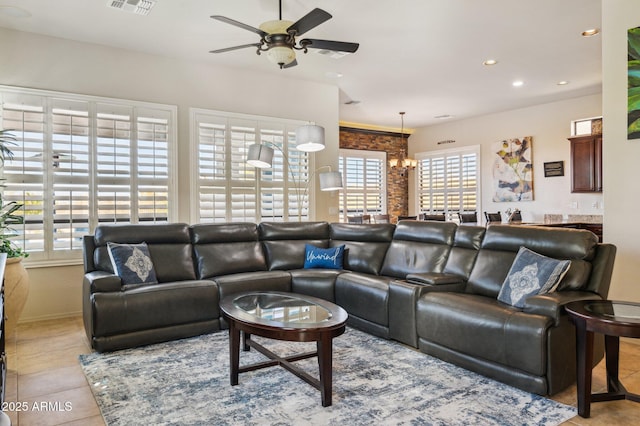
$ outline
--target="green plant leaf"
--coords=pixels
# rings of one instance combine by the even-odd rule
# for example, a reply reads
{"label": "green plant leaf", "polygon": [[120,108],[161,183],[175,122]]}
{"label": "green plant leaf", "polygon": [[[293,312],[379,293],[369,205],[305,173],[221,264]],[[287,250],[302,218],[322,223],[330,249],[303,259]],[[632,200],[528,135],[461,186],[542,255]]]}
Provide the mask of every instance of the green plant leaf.
{"label": "green plant leaf", "polygon": [[634,133],[636,132],[640,132],[640,119],[637,119],[628,126],[628,134]]}
{"label": "green plant leaf", "polygon": [[630,88],[628,91],[628,112],[631,112],[636,110],[640,110],[640,87],[633,87],[635,88]]}
{"label": "green plant leaf", "polygon": [[628,30],[628,55],[634,59],[640,60],[640,27],[636,27]]}
{"label": "green plant leaf", "polygon": [[628,62],[628,88],[635,87],[640,87],[640,60],[634,60]]}

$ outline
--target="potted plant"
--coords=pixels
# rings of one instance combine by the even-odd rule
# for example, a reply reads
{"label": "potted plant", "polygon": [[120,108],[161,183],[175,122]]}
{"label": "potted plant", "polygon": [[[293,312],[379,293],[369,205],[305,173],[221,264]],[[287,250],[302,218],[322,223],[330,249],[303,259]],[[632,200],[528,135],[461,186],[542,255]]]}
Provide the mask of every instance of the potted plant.
{"label": "potted plant", "polygon": [[[4,185],[0,185],[0,253],[6,253],[7,257],[4,278],[5,309],[7,321],[5,327],[6,333],[11,337],[26,302],[29,291],[29,283],[28,274],[21,261],[29,255],[23,249],[15,244],[11,239],[17,235],[13,226],[24,224],[24,216],[16,214],[18,210],[22,209],[23,205],[14,201],[5,203],[2,189]],[[13,153],[10,146],[16,144],[16,138],[7,130],[0,130],[0,167],[4,166],[5,159],[13,159]]]}

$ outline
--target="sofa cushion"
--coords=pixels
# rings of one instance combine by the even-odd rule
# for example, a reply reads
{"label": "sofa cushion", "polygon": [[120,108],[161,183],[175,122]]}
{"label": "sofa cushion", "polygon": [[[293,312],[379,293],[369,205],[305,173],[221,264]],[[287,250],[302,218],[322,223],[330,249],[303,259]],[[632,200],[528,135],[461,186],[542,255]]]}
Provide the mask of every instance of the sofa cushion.
{"label": "sofa cushion", "polygon": [[222,224],[199,224],[191,226],[190,231],[197,268],[198,278],[203,279],[229,274],[262,271],[267,270],[266,261],[258,237],[257,226],[252,223],[226,223]]}
{"label": "sofa cushion", "polygon": [[91,255],[96,269],[114,273],[106,244],[110,242],[125,244],[135,244],[143,242],[147,244],[154,266],[158,282],[169,282],[181,280],[193,280],[196,276],[193,260],[189,229],[188,225],[179,223],[148,225],[131,224],[121,225],[101,225],[96,228],[94,236],[94,251]]}
{"label": "sofa cushion", "polygon": [[442,272],[448,257],[457,227],[456,223],[448,222],[426,221],[403,221],[397,225],[390,247],[387,252],[381,271],[381,275],[404,279],[409,273],[434,272]]}
{"label": "sofa cushion", "polygon": [[553,319],[543,315],[524,313],[520,309],[503,304],[492,298],[471,294],[443,292],[430,292],[420,298],[417,303],[416,319],[418,336],[422,339],[432,342],[461,354],[489,361],[538,376],[546,374],[547,333],[549,328],[553,326]]}
{"label": "sofa cushion", "polygon": [[146,243],[132,244],[121,244],[109,242],[107,245],[109,256],[111,260],[113,270],[121,279],[123,285],[130,284],[155,284],[158,282],[156,276],[153,263]]}
{"label": "sofa cushion", "polygon": [[343,261],[345,246],[341,245],[329,248],[322,248],[307,244],[305,246],[305,259],[304,268],[307,269],[319,268],[328,269],[343,269]]}
{"label": "sofa cushion", "polygon": [[567,260],[558,260],[541,255],[524,247],[521,247],[511,267],[498,296],[498,300],[504,303],[514,306],[522,308],[527,297],[538,294],[545,294],[554,291],[561,280],[566,273],[571,262]]}
{"label": "sofa cushion", "polygon": [[357,272],[379,275],[386,253],[392,240],[395,227],[393,224],[359,224],[333,223],[330,225],[331,235],[330,247],[345,244],[344,269]]}
{"label": "sofa cushion", "polygon": [[328,247],[329,239],[329,225],[325,222],[261,222],[258,227],[259,237],[262,242],[267,263],[269,270],[282,270],[301,269],[304,267],[305,255],[305,245],[310,244],[319,247]]}
{"label": "sofa cushion", "polygon": [[389,283],[392,280],[388,277],[377,277],[366,274],[354,273],[345,273],[337,276],[335,287],[335,297],[336,303],[345,309],[349,314],[382,326],[388,326],[388,305]]}
{"label": "sofa cushion", "polygon": [[561,285],[560,289],[569,288],[575,289],[584,288],[587,284],[591,261],[594,257],[597,246],[597,237],[589,231],[572,229],[514,225],[491,225],[487,229],[466,287],[466,292],[488,296],[496,298],[498,294],[520,247],[525,247],[545,256],[554,258],[571,260],[572,265]]}

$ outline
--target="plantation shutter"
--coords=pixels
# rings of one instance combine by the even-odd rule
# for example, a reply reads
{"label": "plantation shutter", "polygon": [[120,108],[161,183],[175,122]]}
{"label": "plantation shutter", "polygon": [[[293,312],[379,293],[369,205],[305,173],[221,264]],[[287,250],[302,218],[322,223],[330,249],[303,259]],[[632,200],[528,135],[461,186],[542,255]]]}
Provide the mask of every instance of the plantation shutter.
{"label": "plantation shutter", "polygon": [[339,170],[344,177],[345,187],[341,193],[339,204],[341,220],[346,222],[348,216],[366,214],[386,214],[386,156],[385,152],[341,149],[339,160]]}
{"label": "plantation shutter", "polygon": [[423,153],[416,155],[418,161],[417,172],[417,198],[419,211],[431,214],[446,213],[450,220],[457,218],[457,212],[472,212],[478,210],[478,163],[479,154],[477,148],[461,150],[451,150],[434,153]]}
{"label": "plantation shutter", "polygon": [[16,229],[17,237],[13,240],[30,254],[29,260],[50,260],[79,259],[82,249],[82,237],[91,232],[98,223],[138,223],[142,221],[169,221],[172,217],[169,201],[172,197],[171,159],[174,141],[175,107],[115,100],[107,102],[102,98],[18,88],[0,87],[1,100],[2,128],[11,130],[17,141],[11,148],[14,153],[14,159],[6,161],[4,168],[5,187],[2,192],[5,203],[12,201],[23,204],[24,224]]}
{"label": "plantation shutter", "polygon": [[[196,187],[197,201],[195,222],[245,222],[298,220],[298,195],[301,200],[303,220],[308,218],[309,202],[306,185],[309,174],[309,154],[293,149],[294,129],[298,125],[275,119],[269,120],[259,117],[202,110],[192,110],[193,139],[196,145],[198,174]],[[274,149],[273,166],[267,169],[257,169],[246,163],[249,146],[256,143],[262,143]],[[288,163],[284,157],[283,152],[287,152]]]}
{"label": "plantation shutter", "polygon": [[4,186],[3,197],[3,203],[16,202],[24,205],[24,226],[13,228],[17,235],[12,241],[30,253],[36,254],[45,252],[45,230],[44,226],[45,200],[45,184],[46,176],[44,167],[45,147],[45,110],[46,102],[44,97],[34,95],[30,96],[22,96],[11,94],[3,94],[2,115],[2,128],[12,130],[14,135],[21,141],[10,147],[14,155],[12,160],[5,161],[3,169]]}

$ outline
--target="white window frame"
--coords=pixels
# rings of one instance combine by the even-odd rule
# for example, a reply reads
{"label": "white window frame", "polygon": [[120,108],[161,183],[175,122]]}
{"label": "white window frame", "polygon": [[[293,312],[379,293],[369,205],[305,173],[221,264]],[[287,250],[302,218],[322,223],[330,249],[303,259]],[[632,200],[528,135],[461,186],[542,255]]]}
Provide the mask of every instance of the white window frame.
{"label": "white window frame", "polygon": [[418,163],[416,168],[415,191],[415,210],[417,214],[424,213],[430,214],[437,213],[442,213],[442,210],[427,209],[421,203],[424,193],[430,194],[444,192],[444,212],[448,220],[458,221],[457,212],[465,212],[460,209],[460,204],[455,208],[450,208],[447,203],[447,193],[461,193],[461,186],[450,189],[446,178],[444,183],[445,189],[442,191],[423,190],[420,185],[421,181],[422,162],[426,159],[441,157],[447,158],[452,157],[458,157],[469,154],[475,154],[476,158],[476,184],[475,191],[476,205],[475,210],[478,215],[478,220],[480,220],[481,204],[481,146],[477,145],[464,147],[417,153],[415,157]]}
{"label": "white window frame", "polygon": [[[97,150],[98,138],[97,133],[98,107],[112,106],[116,109],[126,109],[131,112],[130,121],[130,182],[131,215],[129,223],[137,223],[141,211],[138,207],[138,154],[138,119],[142,117],[146,118],[156,113],[166,117],[167,136],[167,221],[171,222],[177,220],[177,165],[176,161],[177,143],[177,106],[70,93],[0,85],[0,95],[3,106],[6,99],[19,100],[36,99],[40,101],[43,108],[43,140],[42,155],[44,159],[55,155],[52,148],[54,135],[53,124],[53,104],[58,103],[79,103],[87,105],[87,118],[89,122],[87,132],[88,147],[83,163],[87,169],[87,176],[66,178],[70,185],[86,185],[88,195],[85,208],[88,213],[88,234],[92,234],[99,223],[98,216],[99,207],[97,185],[105,179],[98,177],[98,167]],[[44,251],[29,252],[29,257],[24,260],[27,267],[41,267],[82,264],[82,249],[54,249],[54,226],[53,222],[54,179],[55,160],[51,162],[42,160],[42,173],[40,181],[37,176],[29,178],[6,174],[8,190],[12,182],[31,182],[43,185],[42,223],[44,243]],[[72,238],[80,238],[81,235],[74,234]],[[17,231],[24,233],[24,226]],[[73,164],[73,160],[66,160],[68,164]],[[0,108],[0,119],[2,115],[3,108]]]}
{"label": "white window frame", "polygon": [[[315,185],[310,185],[309,179],[315,176],[314,156],[295,149],[295,129],[308,123],[304,121],[197,108],[189,108],[191,162],[190,163],[191,177],[190,190],[192,223],[217,222],[252,221],[258,223],[262,221],[284,221],[315,220]],[[205,181],[200,175],[199,142],[201,125],[217,125],[224,134],[225,151],[231,147],[232,129],[239,123],[244,123],[255,130],[255,140],[248,140],[245,147],[232,146],[246,157],[246,150],[250,144],[261,143],[264,134],[264,140],[268,140],[265,132],[282,128],[282,139],[283,151],[287,153],[284,160],[281,150],[274,150],[273,167],[268,169],[258,169],[248,165],[235,164],[227,152],[223,153],[224,175]],[[201,189],[206,183],[223,199],[226,206],[224,218],[214,212],[212,218],[203,219],[201,205]],[[233,188],[249,191],[255,196],[253,215],[250,208],[245,208],[240,216],[232,207]],[[281,216],[263,216],[264,205],[280,204]],[[262,195],[271,190],[282,193],[281,199],[273,200]],[[298,211],[298,197],[301,197],[303,209]],[[249,178],[237,180],[238,173]],[[272,148],[270,143],[264,144]]]}
{"label": "white window frame", "polygon": [[[367,197],[372,191],[369,186],[358,187],[355,192],[363,194],[364,202],[362,210],[359,214],[387,214],[387,176],[388,172],[387,153],[383,151],[348,149],[339,149],[339,169],[342,173],[345,187],[339,192],[340,200],[340,207],[347,204],[350,192],[349,189],[350,185],[348,173],[344,169],[346,166],[346,158],[352,158],[361,159],[365,162],[368,160],[379,160],[382,166],[380,172],[380,181],[378,182],[379,190],[374,191],[380,200],[380,210],[372,208],[366,204]],[[348,211],[340,208],[340,222],[347,222],[350,215]],[[367,179],[365,174],[363,180]]]}

